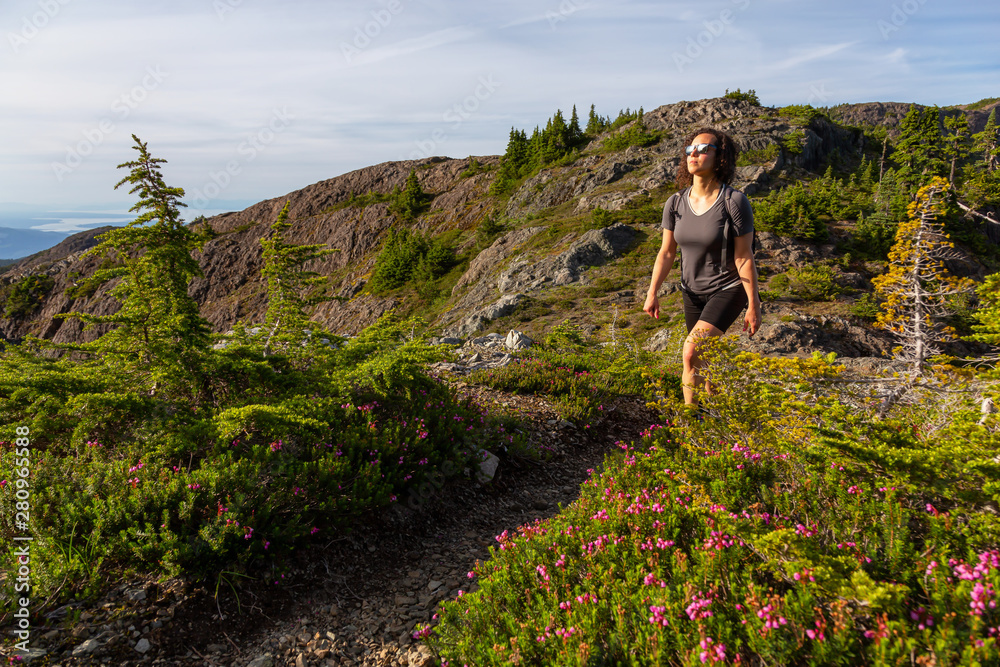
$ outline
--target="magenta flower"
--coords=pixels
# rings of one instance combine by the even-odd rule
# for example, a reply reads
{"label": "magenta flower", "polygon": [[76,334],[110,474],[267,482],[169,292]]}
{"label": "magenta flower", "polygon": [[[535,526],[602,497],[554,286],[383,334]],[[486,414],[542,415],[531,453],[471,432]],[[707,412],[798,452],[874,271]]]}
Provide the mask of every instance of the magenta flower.
{"label": "magenta flower", "polygon": [[650,606],[649,608],[653,615],[649,617],[649,623],[656,625],[661,625],[665,627],[669,625],[669,619],[663,614],[667,611],[665,606]]}
{"label": "magenta flower", "polygon": [[700,641],[700,646],[703,650],[700,652],[699,656],[702,663],[714,664],[718,662],[723,662],[726,660],[725,645],[720,643],[715,643],[711,637],[707,637]]}
{"label": "magenta flower", "polygon": [[712,599],[711,595],[707,596],[703,596],[700,590],[693,595],[691,604],[685,610],[691,620],[696,620],[709,617],[713,615],[709,608],[712,603]]}

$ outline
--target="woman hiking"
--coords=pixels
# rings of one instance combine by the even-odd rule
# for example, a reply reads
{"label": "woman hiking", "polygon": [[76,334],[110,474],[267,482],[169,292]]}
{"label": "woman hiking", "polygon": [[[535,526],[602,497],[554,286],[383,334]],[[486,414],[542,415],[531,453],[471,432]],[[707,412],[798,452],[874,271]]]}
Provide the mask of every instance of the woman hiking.
{"label": "woman hiking", "polygon": [[660,308],[657,292],[671,269],[679,246],[681,251],[681,284],[688,335],[684,343],[682,385],[685,404],[696,405],[694,387],[704,384],[707,392],[710,388],[700,373],[704,363],[698,352],[698,344],[702,338],[722,336],[746,308],[743,330],[753,336],[762,324],[757,272],[753,255],[753,211],[748,197],[728,185],[734,176],[738,149],[734,140],[723,131],[705,127],[693,133],[686,142],[685,153],[677,170],[676,183],[679,190],[666,201],[662,220],[663,238],[653,269],[652,278],[643,310],[658,320]]}

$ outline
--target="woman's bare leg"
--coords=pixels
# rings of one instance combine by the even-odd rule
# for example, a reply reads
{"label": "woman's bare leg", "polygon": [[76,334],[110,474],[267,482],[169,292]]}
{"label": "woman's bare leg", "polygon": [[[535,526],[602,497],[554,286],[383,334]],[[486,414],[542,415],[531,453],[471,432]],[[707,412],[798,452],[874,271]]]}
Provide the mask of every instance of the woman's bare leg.
{"label": "woman's bare leg", "polygon": [[698,345],[704,337],[718,337],[724,334],[722,330],[704,321],[699,320],[686,338],[683,349],[683,359],[682,390],[686,404],[697,404],[694,395],[694,387],[704,384],[707,392],[711,389],[699,371],[704,367],[704,363],[698,351]]}

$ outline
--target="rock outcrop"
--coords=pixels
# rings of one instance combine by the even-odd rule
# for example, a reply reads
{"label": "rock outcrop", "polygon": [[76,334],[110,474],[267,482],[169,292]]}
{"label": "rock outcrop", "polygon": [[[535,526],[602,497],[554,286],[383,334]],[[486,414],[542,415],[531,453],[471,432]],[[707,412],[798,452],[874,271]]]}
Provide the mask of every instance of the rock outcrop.
{"label": "rock outcrop", "polygon": [[590,230],[577,240],[565,251],[553,257],[547,257],[533,263],[523,258],[512,263],[509,268],[501,273],[497,282],[498,288],[502,293],[535,291],[543,287],[562,286],[578,281],[581,277],[583,269],[593,266],[598,266],[619,255],[627,249],[635,236],[636,230],[630,226],[619,223],[600,230]]}
{"label": "rock outcrop", "polygon": [[[496,301],[471,313],[445,329],[445,336],[466,336],[481,329],[491,321],[513,313],[526,299],[525,293],[569,284],[580,280],[584,270],[592,266],[598,266],[624,252],[630,245],[635,235],[635,229],[619,223],[603,229],[589,231],[572,243],[568,249],[554,256],[544,258],[533,263],[524,256],[512,261],[507,269],[501,271],[496,279],[485,277],[484,262],[474,261],[469,270],[479,276],[478,283],[465,279],[468,273],[461,278],[460,285],[473,284],[472,288],[458,304],[479,303],[499,292],[502,296]],[[529,237],[509,235],[499,240],[484,253],[490,252],[492,258],[515,247],[517,239]]]}

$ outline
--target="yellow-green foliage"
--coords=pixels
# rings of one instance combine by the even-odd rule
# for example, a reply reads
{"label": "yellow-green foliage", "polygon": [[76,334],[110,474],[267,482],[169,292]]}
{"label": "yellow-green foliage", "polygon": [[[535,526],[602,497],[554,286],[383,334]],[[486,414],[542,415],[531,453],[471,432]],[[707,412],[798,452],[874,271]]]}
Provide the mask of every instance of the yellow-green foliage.
{"label": "yellow-green foliage", "polygon": [[976,291],[979,298],[980,304],[976,312],[976,318],[980,324],[972,326],[975,332],[969,339],[1000,346],[1000,273],[987,276],[984,281],[978,286]]}
{"label": "yellow-green foliage", "polygon": [[954,338],[954,330],[939,325],[938,321],[949,313],[949,296],[971,290],[973,286],[970,279],[951,276],[946,269],[943,261],[949,251],[954,248],[938,219],[944,212],[943,194],[949,186],[944,178],[936,177],[919,189],[916,201],[911,204],[908,219],[900,223],[896,233],[896,241],[889,255],[890,267],[888,272],[873,279],[876,294],[883,303],[883,309],[875,324],[892,332],[899,338],[910,359],[920,366],[933,352],[933,344],[938,341]]}

